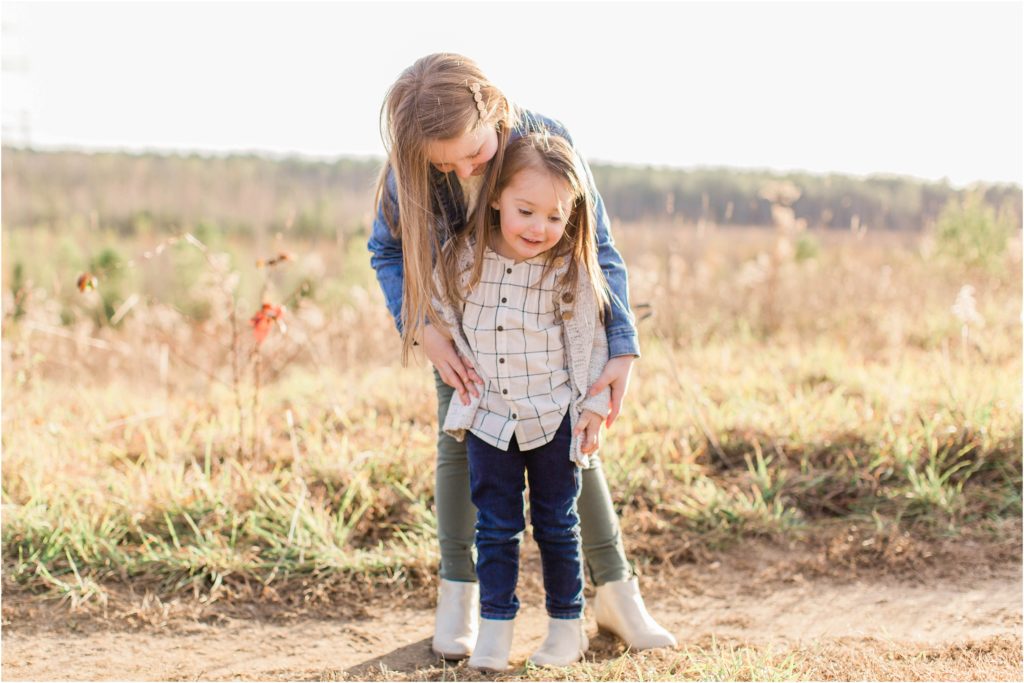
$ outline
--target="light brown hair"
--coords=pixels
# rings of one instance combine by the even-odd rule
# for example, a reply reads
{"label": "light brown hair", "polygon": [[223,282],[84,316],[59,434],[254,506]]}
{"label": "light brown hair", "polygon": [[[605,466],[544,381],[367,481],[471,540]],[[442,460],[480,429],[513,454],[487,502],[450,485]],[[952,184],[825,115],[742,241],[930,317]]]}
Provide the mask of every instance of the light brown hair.
{"label": "light brown hair", "polygon": [[[609,303],[607,283],[598,263],[596,227],[592,194],[580,159],[566,139],[544,132],[530,133],[508,144],[502,165],[493,165],[488,169],[487,194],[481,196],[471,219],[472,230],[468,230],[449,242],[442,254],[443,270],[453,272],[457,271],[457,253],[471,241],[474,251],[473,266],[467,286],[469,291],[480,282],[485,251],[496,231],[500,231],[500,212],[492,206],[517,174],[526,169],[541,171],[567,184],[573,196],[572,204],[562,237],[557,244],[545,253],[546,260],[541,279],[551,271],[558,256],[566,259],[569,268],[557,286],[570,289],[577,287],[580,278],[585,278],[593,289],[602,320]],[[457,277],[445,283],[444,297],[454,305],[460,306],[468,292],[459,290]]]}
{"label": "light brown hair", "polygon": [[[376,205],[380,205],[387,193],[388,170],[393,172],[397,190],[397,216],[388,201],[384,201],[384,216],[391,232],[402,244],[404,275],[402,313],[403,341],[403,361],[428,320],[439,327],[443,325],[430,302],[436,293],[432,277],[434,255],[440,255],[442,245],[453,236],[454,226],[446,225],[438,189],[432,182],[433,169],[427,151],[430,142],[454,140],[483,126],[495,126],[498,136],[498,148],[488,168],[500,167],[510,131],[517,123],[518,113],[499,89],[490,82],[473,60],[457,54],[439,53],[425,56],[406,69],[390,87],[381,109],[381,133],[389,157],[377,183]],[[448,290],[457,274],[444,268],[440,274],[444,290]],[[484,110],[479,110],[471,87],[478,83]]]}

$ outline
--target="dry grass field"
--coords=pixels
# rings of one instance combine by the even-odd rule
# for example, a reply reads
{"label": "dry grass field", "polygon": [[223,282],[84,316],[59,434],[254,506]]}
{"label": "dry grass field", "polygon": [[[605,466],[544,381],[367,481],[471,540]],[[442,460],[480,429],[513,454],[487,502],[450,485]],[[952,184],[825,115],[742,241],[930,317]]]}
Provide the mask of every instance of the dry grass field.
{"label": "dry grass field", "polygon": [[[402,368],[397,337],[368,263],[364,234],[350,233],[328,243],[293,240],[285,234],[245,243],[208,234],[121,238],[86,224],[70,230],[4,231],[3,424],[3,676],[10,680],[69,679],[473,680],[480,674],[434,661],[429,651],[437,555],[432,506],[436,403],[429,369],[421,359]],[[633,654],[607,635],[596,635],[587,661],[560,672],[521,668],[500,680],[1009,680],[1021,679],[1021,244],[1015,232],[1006,251],[981,266],[945,254],[932,234],[792,232],[782,216],[776,229],[616,225],[613,232],[628,264],[643,346],[621,418],[605,436],[604,462],[627,542],[651,609],[680,638],[679,650]],[[543,634],[537,552],[526,542],[516,654],[520,663]],[[284,306],[278,319],[254,318],[263,302]]]}

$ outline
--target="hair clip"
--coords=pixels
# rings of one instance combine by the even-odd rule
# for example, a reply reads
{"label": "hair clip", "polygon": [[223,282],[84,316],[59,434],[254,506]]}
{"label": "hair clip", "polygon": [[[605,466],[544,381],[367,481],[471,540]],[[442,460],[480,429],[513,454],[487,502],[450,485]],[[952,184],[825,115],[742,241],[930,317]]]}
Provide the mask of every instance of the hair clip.
{"label": "hair clip", "polygon": [[481,87],[479,83],[474,83],[469,86],[470,93],[472,93],[478,110],[482,116],[486,111],[486,106],[483,101],[483,96],[481,92]]}

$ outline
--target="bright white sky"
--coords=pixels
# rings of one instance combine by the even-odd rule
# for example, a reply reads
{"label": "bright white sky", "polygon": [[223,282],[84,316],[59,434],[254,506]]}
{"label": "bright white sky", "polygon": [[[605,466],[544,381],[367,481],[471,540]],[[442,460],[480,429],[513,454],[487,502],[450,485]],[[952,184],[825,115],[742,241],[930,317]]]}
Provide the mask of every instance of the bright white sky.
{"label": "bright white sky", "polygon": [[965,184],[975,180],[1022,182],[1024,103],[1024,17],[1021,2],[944,4],[844,3],[406,3],[21,3],[3,2],[3,118],[5,142],[50,147],[261,151],[321,156],[383,154],[377,125],[381,100],[390,82],[417,57],[436,51],[460,52],[474,58],[517,103],[565,121],[589,159],[686,167],[713,165],[858,173],[888,172]]}

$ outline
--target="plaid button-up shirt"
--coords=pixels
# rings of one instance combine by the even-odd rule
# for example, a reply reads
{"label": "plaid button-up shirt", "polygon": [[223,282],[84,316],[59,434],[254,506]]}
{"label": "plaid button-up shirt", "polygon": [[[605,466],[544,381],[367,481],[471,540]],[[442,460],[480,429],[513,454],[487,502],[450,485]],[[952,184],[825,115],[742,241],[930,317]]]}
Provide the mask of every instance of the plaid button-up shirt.
{"label": "plaid button-up shirt", "polygon": [[[607,418],[610,408],[610,391],[607,386],[596,396],[590,397],[587,392],[600,376],[608,360],[608,342],[595,294],[587,279],[581,278],[571,285],[563,285],[560,281],[568,267],[566,262],[557,260],[553,265],[561,293],[555,301],[555,320],[560,320],[565,360],[568,366],[569,384],[572,396],[568,410],[571,425],[575,429],[583,411],[590,411]],[[463,327],[464,305],[456,306],[434,297],[432,303],[450,334],[458,352],[476,367],[485,383],[492,381],[477,358],[476,352],[470,345]],[[458,393],[453,393],[442,429],[458,441],[464,441],[466,431],[471,429],[485,394],[480,392],[464,405]],[[458,286],[464,291],[470,291],[469,285],[475,256],[473,241],[469,240],[457,253],[455,269],[458,274]],[[569,456],[578,465],[585,468],[591,465],[591,456],[581,451],[581,435],[574,435]],[[439,293],[444,288],[436,269],[433,282]]]}
{"label": "plaid button-up shirt", "polygon": [[470,431],[494,447],[507,451],[513,434],[522,450],[537,448],[550,442],[569,408],[573,395],[565,354],[562,325],[557,316],[555,297],[555,269],[543,276],[546,257],[542,255],[517,264],[488,248],[485,254],[480,281],[467,297],[462,318],[463,331],[487,382]]}

